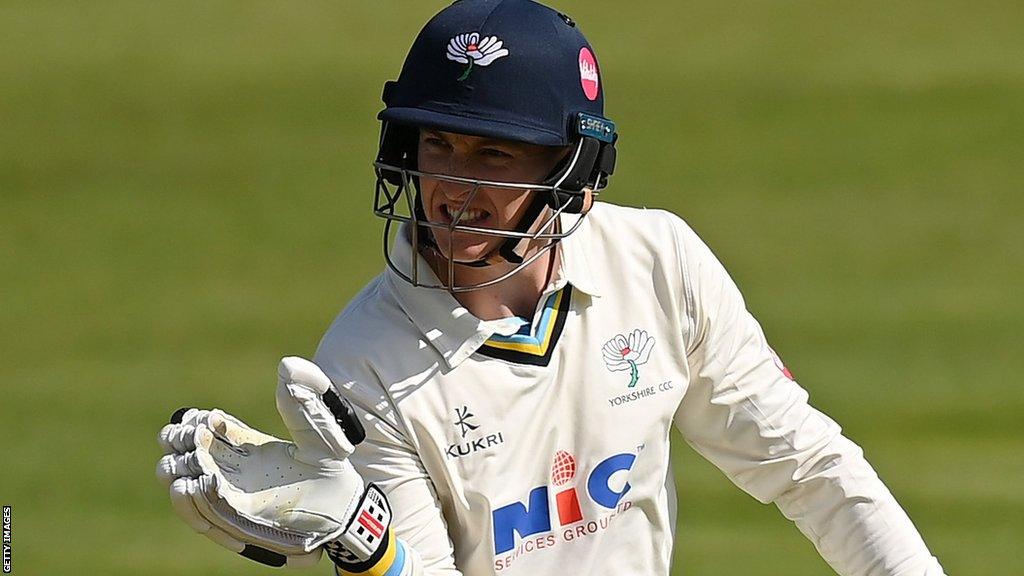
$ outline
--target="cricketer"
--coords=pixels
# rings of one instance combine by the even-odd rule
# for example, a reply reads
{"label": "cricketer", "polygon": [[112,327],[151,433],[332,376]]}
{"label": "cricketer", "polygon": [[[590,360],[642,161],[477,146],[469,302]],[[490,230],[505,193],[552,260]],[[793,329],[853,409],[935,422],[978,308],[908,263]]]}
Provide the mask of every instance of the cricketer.
{"label": "cricketer", "polygon": [[693,230],[675,214],[596,201],[615,170],[618,130],[604,112],[604,87],[596,53],[571,17],[529,0],[461,0],[437,13],[415,39],[397,81],[384,85],[374,211],[383,221],[385,269],[349,303],[327,330],[312,362],[293,357],[281,361],[276,401],[292,439],[269,437],[221,410],[182,409],[162,431],[158,476],[168,484],[173,508],[191,527],[234,552],[271,566],[310,566],[326,554],[340,575],[668,575],[671,567],[676,505],[669,445],[671,427],[754,499],[775,505],[812,543],[835,572],[849,576],[942,575],[943,570],[906,514],[838,424],[808,404],[808,396],[773,351],[727,272]]}

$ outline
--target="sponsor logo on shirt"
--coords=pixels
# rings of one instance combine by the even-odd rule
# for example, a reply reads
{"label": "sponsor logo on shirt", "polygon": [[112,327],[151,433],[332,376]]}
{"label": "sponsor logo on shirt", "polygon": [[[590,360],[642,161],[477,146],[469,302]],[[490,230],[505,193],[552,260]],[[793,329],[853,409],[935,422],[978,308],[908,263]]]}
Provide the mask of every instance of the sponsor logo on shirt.
{"label": "sponsor logo on shirt", "polygon": [[[551,479],[548,485],[539,486],[530,490],[524,501],[518,501],[492,510],[492,518],[495,554],[495,570],[500,571],[508,567],[521,555],[574,540],[606,529],[613,518],[631,507],[631,502],[622,499],[630,489],[627,477],[637,458],[635,453],[619,453],[603,459],[587,473],[585,483],[576,475],[580,472],[575,458],[568,452],[559,450],[554,456],[551,468]],[[585,517],[580,506],[581,497],[611,512],[592,518]],[[554,489],[554,515],[551,509],[551,493]]]}
{"label": "sponsor logo on shirt", "polygon": [[467,436],[479,429],[480,425],[470,420],[476,418],[466,405],[454,410],[455,418],[453,425],[457,429],[462,440],[449,445],[446,450],[447,458],[460,458],[503,444],[504,440],[502,432]]}
{"label": "sponsor logo on shirt", "polygon": [[455,424],[459,429],[461,437],[465,438],[467,432],[475,430],[480,426],[472,423],[468,420],[475,417],[469,410],[468,406],[462,406],[464,407],[454,409],[457,419]]}

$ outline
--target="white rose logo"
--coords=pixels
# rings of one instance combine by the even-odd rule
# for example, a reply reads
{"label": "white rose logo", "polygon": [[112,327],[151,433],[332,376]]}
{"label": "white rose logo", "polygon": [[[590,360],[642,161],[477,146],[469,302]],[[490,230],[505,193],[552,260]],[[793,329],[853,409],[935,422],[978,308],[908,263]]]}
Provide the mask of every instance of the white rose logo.
{"label": "white rose logo", "polygon": [[503,47],[503,42],[495,36],[489,36],[481,39],[478,32],[459,34],[451,39],[447,47],[447,59],[469,65],[457,80],[461,81],[467,78],[474,66],[488,66],[497,59],[508,55],[509,51]]}
{"label": "white rose logo", "polygon": [[619,334],[608,341],[602,348],[603,357],[608,369],[612,371],[622,371],[629,370],[631,378],[628,387],[634,387],[638,381],[639,375],[637,366],[647,362],[656,340],[645,331],[638,328],[626,335]]}

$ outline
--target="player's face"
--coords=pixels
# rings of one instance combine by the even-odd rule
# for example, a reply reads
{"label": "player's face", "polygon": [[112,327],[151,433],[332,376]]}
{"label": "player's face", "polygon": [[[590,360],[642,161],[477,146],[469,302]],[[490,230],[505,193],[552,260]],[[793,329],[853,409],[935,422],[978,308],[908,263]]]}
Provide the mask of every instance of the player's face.
{"label": "player's face", "polygon": [[[568,152],[567,148],[551,147],[423,129],[420,133],[418,149],[418,167],[420,171],[482,180],[524,183],[539,183],[550,174],[560,159]],[[466,206],[458,225],[501,230],[513,230],[533,199],[533,191],[481,186],[468,203],[474,185],[420,177],[420,189],[426,218],[433,223],[450,224],[458,213]],[[452,260],[466,262],[480,260],[497,248],[506,239],[494,236],[432,228],[435,242],[444,255]]]}

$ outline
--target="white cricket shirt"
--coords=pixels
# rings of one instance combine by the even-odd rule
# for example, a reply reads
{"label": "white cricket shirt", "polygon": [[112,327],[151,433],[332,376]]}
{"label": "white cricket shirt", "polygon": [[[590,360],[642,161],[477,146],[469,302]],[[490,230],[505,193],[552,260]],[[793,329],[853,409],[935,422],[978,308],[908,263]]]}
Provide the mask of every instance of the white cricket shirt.
{"label": "white cricket shirt", "polygon": [[[381,486],[392,504],[394,530],[407,546],[405,573],[529,576],[566,573],[596,575],[669,575],[674,532],[675,498],[668,441],[673,424],[693,447],[757,500],[776,503],[840,574],[943,574],[916,530],[854,444],[842,436],[838,424],[808,405],[806,392],[788,376],[725,270],[694,232],[674,214],[597,203],[578,230],[561,243],[562,265],[558,279],[543,296],[533,319],[486,322],[477,319],[446,292],[412,287],[388,269],[369,284],[336,319],[321,342],[315,360],[363,416],[368,435],[351,459],[364,478]],[[401,233],[392,252],[398,266],[408,269],[416,255]]]}

